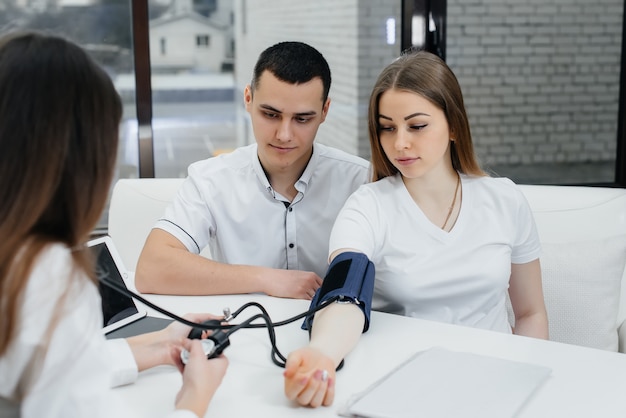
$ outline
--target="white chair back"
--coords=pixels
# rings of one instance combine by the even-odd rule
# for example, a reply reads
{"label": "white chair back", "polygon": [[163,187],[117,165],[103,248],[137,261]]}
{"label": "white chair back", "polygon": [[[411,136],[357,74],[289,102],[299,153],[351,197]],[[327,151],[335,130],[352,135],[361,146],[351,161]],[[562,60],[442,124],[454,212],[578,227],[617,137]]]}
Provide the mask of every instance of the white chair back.
{"label": "white chair back", "polygon": [[130,271],[134,271],[140,254],[143,248],[146,239],[152,228],[158,219],[163,216],[165,209],[173,199],[184,179],[180,178],[161,178],[157,179],[121,179],[116,182],[112,194],[109,211],[108,231],[113,240],[126,268]]}

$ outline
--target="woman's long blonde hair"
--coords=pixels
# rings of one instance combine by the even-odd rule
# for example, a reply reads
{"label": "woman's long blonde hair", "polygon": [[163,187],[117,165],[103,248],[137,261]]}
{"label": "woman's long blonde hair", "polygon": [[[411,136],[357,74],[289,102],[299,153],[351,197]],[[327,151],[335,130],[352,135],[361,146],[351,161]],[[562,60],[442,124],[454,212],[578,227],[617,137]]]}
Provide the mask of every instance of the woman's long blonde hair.
{"label": "woman's long blonde hair", "polygon": [[52,243],[61,243],[77,251],[72,252],[75,265],[91,277],[90,259],[80,247],[86,241],[100,216],[108,195],[117,153],[119,125],[122,114],[121,100],[108,75],[77,45],[61,38],[33,32],[8,35],[0,40],[0,355],[4,354],[16,334],[21,299],[36,258],[45,247]]}
{"label": "woman's long blonde hair", "polygon": [[464,105],[461,88],[454,74],[444,61],[434,54],[424,51],[408,51],[386,67],[378,77],[370,97],[368,119],[368,123],[372,160],[373,182],[388,176],[395,175],[398,171],[386,156],[380,142],[379,133],[379,103],[381,95],[388,90],[395,89],[415,93],[428,100],[443,111],[448,123],[450,132],[455,137],[455,142],[451,144],[451,155],[453,168],[459,172],[470,175],[482,176],[486,173],[481,169],[474,152],[469,124]]}

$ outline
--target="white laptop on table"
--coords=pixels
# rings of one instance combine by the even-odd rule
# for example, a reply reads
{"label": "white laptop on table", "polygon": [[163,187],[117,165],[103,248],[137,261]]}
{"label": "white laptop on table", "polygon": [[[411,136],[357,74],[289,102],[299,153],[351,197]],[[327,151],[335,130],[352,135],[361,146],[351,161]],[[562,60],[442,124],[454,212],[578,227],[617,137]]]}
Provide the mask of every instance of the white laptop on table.
{"label": "white laptop on table", "polygon": [[[122,294],[101,282],[99,286],[102,301],[103,323],[103,332],[107,338],[123,338],[158,330],[165,328],[173,320],[148,316],[146,310],[137,305],[134,299]],[[96,260],[96,277],[100,278],[104,276],[126,288],[125,280],[128,276],[128,272],[124,267],[120,257],[115,248],[112,240],[108,235],[90,241],[86,244],[94,253]]]}

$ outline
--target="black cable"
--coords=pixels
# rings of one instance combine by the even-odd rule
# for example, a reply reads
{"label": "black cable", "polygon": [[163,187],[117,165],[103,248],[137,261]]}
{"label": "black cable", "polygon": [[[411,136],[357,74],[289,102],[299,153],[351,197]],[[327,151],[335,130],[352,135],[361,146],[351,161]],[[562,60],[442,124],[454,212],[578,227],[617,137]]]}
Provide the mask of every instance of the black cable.
{"label": "black cable", "polygon": [[[164,315],[170,318],[193,328],[199,328],[205,330],[226,330],[227,337],[236,331],[243,328],[267,328],[272,348],[271,357],[273,363],[280,367],[285,368],[286,359],[279,350],[276,343],[275,327],[286,325],[302,318],[307,317],[324,308],[339,299],[339,296],[331,298],[314,308],[285,320],[274,323],[265,308],[260,304],[256,302],[248,302],[231,314],[231,318],[235,318],[246,309],[252,306],[257,307],[262,313],[253,316],[238,324],[227,324],[227,325],[211,323],[212,324],[198,323],[187,320],[168,311],[156,305],[134,292],[105,276],[98,278],[102,283],[122,294],[128,297],[134,298],[147,306]],[[266,322],[262,324],[252,324],[253,321],[261,318]],[[339,369],[343,364],[343,360],[338,368]]]}
{"label": "black cable", "polygon": [[106,285],[128,297],[134,298],[160,313],[172,319],[189,326],[209,330],[230,328],[232,326],[214,325],[209,326],[207,325],[187,320],[168,311],[158,306],[116,282],[106,277],[100,277],[99,280]]}
{"label": "black cable", "polygon": [[[245,308],[239,310],[239,312],[252,305],[257,305],[264,313],[254,315],[241,323],[234,326],[226,332],[229,335],[242,328],[253,328],[251,322],[259,318],[263,318],[265,320],[265,325],[268,331],[270,341],[272,349],[271,352],[271,360],[278,366],[284,368],[287,359],[282,354],[277,347],[275,331],[275,324],[272,323],[271,319],[267,314],[262,306],[261,306],[253,302],[246,305]],[[254,324],[259,326],[255,327],[263,326],[264,324]]]}
{"label": "black cable", "polygon": [[[327,306],[331,303],[334,302],[340,298],[340,296],[336,296],[329,299],[321,304],[317,307],[304,312],[295,316],[279,322],[272,323],[273,327],[282,326],[288,324],[302,318],[307,317],[321,309]],[[246,308],[250,306],[256,306],[266,314],[268,314],[263,307],[259,303],[255,302],[249,302],[245,304],[234,313],[232,314],[233,318]],[[246,328],[261,328],[266,325],[260,324],[251,324]]]}

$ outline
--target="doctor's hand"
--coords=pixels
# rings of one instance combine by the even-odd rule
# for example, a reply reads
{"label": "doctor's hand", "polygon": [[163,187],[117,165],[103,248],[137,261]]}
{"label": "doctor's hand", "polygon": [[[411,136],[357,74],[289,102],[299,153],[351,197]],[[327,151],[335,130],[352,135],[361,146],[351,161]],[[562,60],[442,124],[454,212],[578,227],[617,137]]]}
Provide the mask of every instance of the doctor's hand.
{"label": "doctor's hand", "polygon": [[317,407],[321,405],[328,406],[333,403],[335,391],[335,367],[332,359],[320,351],[310,347],[304,347],[293,352],[288,356],[284,373],[284,386],[285,394],[288,399],[297,401],[297,403],[303,406]]}
{"label": "doctor's hand", "polygon": [[[175,366],[182,372],[183,366],[180,354],[186,343],[191,327],[174,321],[165,328],[161,330],[131,337],[126,339],[133,353],[139,371],[160,365],[171,365]],[[188,320],[198,323],[211,319],[216,319],[220,320],[224,317],[210,314],[199,314],[187,314],[182,317]],[[202,334],[202,339],[209,335],[210,331]]]}
{"label": "doctor's hand", "polygon": [[176,409],[192,410],[198,417],[203,417],[206,413],[209,403],[220,385],[228,367],[228,359],[223,355],[207,360],[199,340],[186,340],[184,346],[189,352],[189,359],[183,371],[183,382],[182,387],[176,398]]}
{"label": "doctor's hand", "polygon": [[[190,326],[174,321],[164,329],[161,331],[164,335],[163,339],[167,342],[168,348],[168,356],[166,364],[171,364],[177,366],[182,373],[184,366],[180,357],[180,354],[185,345],[191,330]],[[194,313],[192,314],[185,314],[182,318],[197,323],[201,323],[208,320],[222,320],[224,316],[219,316],[211,314],[201,313]],[[212,331],[202,331],[202,339],[206,338],[210,335]]]}

